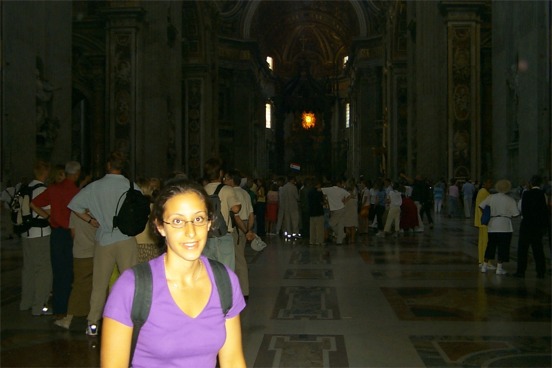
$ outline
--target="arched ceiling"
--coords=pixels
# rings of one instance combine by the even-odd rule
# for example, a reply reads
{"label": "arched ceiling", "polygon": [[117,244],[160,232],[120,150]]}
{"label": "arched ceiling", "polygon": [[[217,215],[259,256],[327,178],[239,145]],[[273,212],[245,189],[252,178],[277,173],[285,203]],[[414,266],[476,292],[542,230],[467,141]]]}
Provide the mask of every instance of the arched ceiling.
{"label": "arched ceiling", "polygon": [[269,1],[263,0],[255,3],[251,20],[250,28],[246,30],[250,39],[257,41],[262,55],[267,55],[274,58],[274,73],[282,77],[292,77],[306,68],[314,78],[322,78],[335,75],[348,51],[353,39],[365,31],[364,17],[358,2],[342,1]]}
{"label": "arched ceiling", "polygon": [[293,77],[307,66],[312,76],[317,79],[334,76],[340,70],[344,57],[348,55],[352,41],[356,38],[371,37],[381,33],[381,26],[387,9],[395,3],[403,0],[254,0],[247,1],[233,0],[214,0],[207,3],[213,5],[220,16],[219,30],[228,37],[257,42],[261,56],[271,56],[274,60],[274,73],[278,76],[285,78]]}

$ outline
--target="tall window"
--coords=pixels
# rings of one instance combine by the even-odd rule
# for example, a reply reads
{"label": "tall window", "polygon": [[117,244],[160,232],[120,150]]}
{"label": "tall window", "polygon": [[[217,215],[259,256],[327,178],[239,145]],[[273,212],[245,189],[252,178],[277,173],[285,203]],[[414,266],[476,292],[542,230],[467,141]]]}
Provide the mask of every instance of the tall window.
{"label": "tall window", "polygon": [[345,108],[345,127],[348,128],[350,127],[350,103],[346,103]]}
{"label": "tall window", "polygon": [[273,70],[273,58],[269,56],[267,56],[266,59],[266,61],[270,70]]}
{"label": "tall window", "polygon": [[266,103],[265,106],[265,127],[269,129],[271,129],[271,105],[270,103]]}

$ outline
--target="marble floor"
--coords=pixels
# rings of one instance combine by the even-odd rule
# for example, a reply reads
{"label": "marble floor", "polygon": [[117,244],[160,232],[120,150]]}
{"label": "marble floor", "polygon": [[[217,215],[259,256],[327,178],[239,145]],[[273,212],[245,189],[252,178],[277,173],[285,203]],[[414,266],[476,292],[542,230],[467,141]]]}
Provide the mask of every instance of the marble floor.
{"label": "marble floor", "polygon": [[[548,271],[544,280],[536,278],[531,259],[525,279],[479,272],[477,262],[477,231],[469,220],[441,218],[437,215],[434,228],[421,233],[382,238],[369,234],[360,235],[355,244],[318,246],[310,246],[304,240],[286,241],[274,235],[266,239],[268,247],[261,252],[246,250],[250,272],[251,294],[248,305],[242,315],[244,348],[248,367],[552,367],[551,284],[549,239],[545,238]],[[17,241],[3,239],[1,246],[1,367],[95,367],[99,365],[100,339],[84,335],[85,319],[77,319],[69,331],[56,328],[51,317],[33,317],[27,312],[19,312],[21,252]],[[515,272],[517,236],[513,236],[511,261],[504,267],[511,273]]]}

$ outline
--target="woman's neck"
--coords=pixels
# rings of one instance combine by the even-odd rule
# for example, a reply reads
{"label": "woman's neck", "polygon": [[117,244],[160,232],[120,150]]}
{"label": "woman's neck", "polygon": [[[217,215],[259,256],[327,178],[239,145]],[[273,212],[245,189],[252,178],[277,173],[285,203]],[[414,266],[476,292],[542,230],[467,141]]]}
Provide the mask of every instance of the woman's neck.
{"label": "woman's neck", "polygon": [[174,256],[172,258],[169,254],[165,254],[164,259],[165,271],[166,277],[168,282],[179,286],[191,286],[200,278],[203,266],[201,259],[198,259],[194,261],[187,261]]}

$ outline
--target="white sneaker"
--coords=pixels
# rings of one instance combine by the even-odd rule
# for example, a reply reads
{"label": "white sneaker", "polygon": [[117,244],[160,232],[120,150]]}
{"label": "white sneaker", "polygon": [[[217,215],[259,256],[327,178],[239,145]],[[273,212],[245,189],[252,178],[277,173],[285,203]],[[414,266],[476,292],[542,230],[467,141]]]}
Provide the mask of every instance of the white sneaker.
{"label": "white sneaker", "polygon": [[481,267],[481,273],[486,273],[488,268],[488,266],[485,262]]}
{"label": "white sneaker", "polygon": [[33,307],[33,311],[32,314],[34,316],[49,316],[53,314],[52,309],[48,308],[45,304],[39,311],[35,311]]}
{"label": "white sneaker", "polygon": [[496,268],[496,274],[499,275],[506,275],[507,273],[507,271],[502,268],[498,268],[497,270]]}
{"label": "white sneaker", "polygon": [[487,264],[487,269],[490,270],[496,270],[496,266],[495,266],[490,263]]}
{"label": "white sneaker", "polygon": [[98,325],[96,324],[89,324],[87,327],[86,331],[86,335],[91,336],[97,336],[98,334]]}

